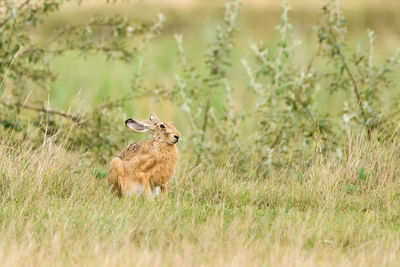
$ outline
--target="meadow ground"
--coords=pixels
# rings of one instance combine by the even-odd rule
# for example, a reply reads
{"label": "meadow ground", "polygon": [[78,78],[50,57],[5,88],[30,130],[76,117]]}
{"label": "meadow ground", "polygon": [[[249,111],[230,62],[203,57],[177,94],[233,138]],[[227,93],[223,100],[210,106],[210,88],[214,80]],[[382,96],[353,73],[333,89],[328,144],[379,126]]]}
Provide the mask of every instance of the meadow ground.
{"label": "meadow ground", "polygon": [[[238,173],[222,160],[216,167],[194,165],[194,155],[187,152],[181,155],[176,174],[170,184],[170,193],[167,199],[152,202],[142,198],[121,199],[111,194],[106,181],[108,163],[94,161],[95,156],[87,151],[72,151],[60,132],[39,142],[28,141],[31,127],[17,133],[3,126],[0,130],[0,266],[115,266],[223,266],[398,266],[400,259],[400,153],[398,128],[387,141],[365,138],[366,134],[350,128],[337,147],[345,149],[323,154],[317,151],[301,164],[291,165],[290,156],[285,155],[285,164],[268,170],[267,176],[257,177],[253,168]],[[46,39],[58,25],[78,22],[97,12],[121,13],[149,21],[159,12],[165,13],[167,19],[164,32],[151,43],[140,57],[144,67],[143,81],[148,86],[159,84],[173,88],[177,66],[177,45],[173,35],[182,32],[185,47],[192,63],[204,71],[204,55],[208,44],[214,40],[216,25],[221,22],[221,6],[226,1],[218,1],[218,8],[213,5],[206,7],[181,6],[176,6],[148,4],[148,1],[134,1],[138,8],[123,8],[117,4],[112,6],[85,6],[68,9],[47,18],[42,26],[32,31],[39,41]],[[109,60],[98,54],[83,56],[74,51],[49,59],[58,76],[45,93],[49,95],[50,106],[58,109],[82,112],[90,109],[108,99],[117,98],[132,90],[131,79],[137,68],[137,61],[130,64]],[[273,53],[276,48],[277,26],[282,9],[277,6],[259,5],[260,1],[254,0],[252,6],[244,5],[235,46],[231,56],[232,66],[228,72],[228,78],[235,90],[234,102],[239,110],[255,104],[247,89],[249,78],[239,60],[250,57],[249,40],[264,40]],[[369,5],[354,0],[345,2],[345,12],[349,20],[348,47],[357,47],[358,40],[368,44],[366,27],[376,31],[376,61],[380,62],[399,46],[398,1],[368,1]],[[309,6],[304,6],[297,0],[291,13],[295,37],[304,41],[296,56],[299,63],[310,58],[316,42],[315,33],[311,29],[320,13],[320,1],[308,1]],[[183,135],[181,149],[186,144],[188,122],[174,103],[142,98],[126,103],[121,112],[137,117],[147,117],[150,111],[155,111],[176,122]],[[329,115],[342,111],[340,97],[322,93],[317,102]],[[33,99],[48,99],[33,85],[29,96]],[[383,97],[390,98],[399,92],[385,92]],[[255,124],[244,131],[251,135]],[[123,122],[126,118],[121,116],[115,120]],[[138,136],[133,136],[126,143],[136,140]],[[398,75],[394,74],[395,83],[399,81]],[[221,159],[225,158],[233,155],[221,155]]]}
{"label": "meadow ground", "polygon": [[323,157],[317,154],[310,165],[293,170],[282,168],[272,170],[268,178],[258,179],[238,175],[222,165],[217,169],[193,166],[183,155],[176,175],[170,184],[171,192],[166,200],[149,201],[143,198],[119,199],[110,193],[105,178],[105,166],[91,162],[89,155],[67,152],[62,144],[55,145],[54,139],[45,140],[41,146],[34,148],[28,141],[17,144],[10,140],[0,142],[0,174],[2,181],[0,191],[0,263],[4,266],[30,266],[34,265],[55,266],[81,265],[90,266],[134,265],[141,266],[180,266],[184,265],[223,266],[396,266],[400,261],[400,182],[399,178],[400,166],[398,139],[384,145],[355,136],[351,136],[352,141],[345,153],[347,160],[339,160],[337,156]]}

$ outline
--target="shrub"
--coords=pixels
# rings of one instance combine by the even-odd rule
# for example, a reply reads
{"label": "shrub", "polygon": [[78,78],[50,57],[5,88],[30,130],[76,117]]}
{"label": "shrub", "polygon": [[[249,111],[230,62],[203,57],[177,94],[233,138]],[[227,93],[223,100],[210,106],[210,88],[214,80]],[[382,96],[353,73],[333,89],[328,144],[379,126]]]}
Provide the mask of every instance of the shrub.
{"label": "shrub", "polygon": [[[163,22],[162,14],[154,23],[141,23],[132,18],[115,15],[108,16],[96,15],[81,23],[69,24],[57,28],[45,43],[38,43],[32,36],[32,30],[38,27],[49,14],[55,13],[68,4],[79,5],[81,1],[61,0],[32,1],[28,0],[21,2],[10,0],[0,2],[0,8],[4,19],[0,21],[0,77],[2,77],[0,88],[0,124],[4,128],[19,132],[22,138],[29,138],[40,141],[47,136],[52,136],[57,133],[68,136],[71,148],[78,148],[89,149],[106,161],[121,142],[125,131],[118,134],[122,127],[112,123],[116,110],[120,108],[122,102],[132,98],[130,94],[119,99],[112,100],[90,110],[85,115],[66,112],[50,109],[47,99],[51,82],[58,78],[48,62],[51,57],[59,56],[70,51],[75,51],[85,56],[95,53],[105,54],[109,60],[121,60],[127,62],[135,60],[136,56],[151,39],[159,33]],[[107,135],[111,128],[116,136]]]}
{"label": "shrub", "polygon": [[[384,90],[394,91],[396,87],[389,74],[400,64],[400,50],[382,64],[375,63],[374,32],[368,29],[369,44],[367,49],[357,49],[350,46],[347,40],[347,25],[338,1],[329,1],[323,6],[320,21],[315,27],[317,45],[312,57],[302,63],[295,62],[295,55],[302,42],[293,39],[289,14],[290,8],[285,2],[278,30],[280,35],[276,48],[270,48],[261,42],[250,42],[250,49],[255,57],[250,59],[242,59],[243,71],[247,72],[249,79],[248,93],[254,95],[256,100],[252,109],[239,111],[232,102],[235,88],[230,80],[231,54],[235,46],[235,35],[238,30],[237,22],[240,11],[240,1],[228,1],[225,6],[223,22],[217,27],[215,39],[206,50],[204,57],[204,66],[195,66],[185,50],[182,35],[175,35],[178,53],[177,58],[181,67],[175,75],[175,86],[171,88],[161,85],[155,90],[146,86],[140,69],[133,77],[131,94],[105,103],[84,115],[76,115],[49,109],[44,99],[50,82],[57,78],[48,63],[48,57],[73,50],[86,54],[93,52],[106,54],[111,59],[134,61],[137,53],[160,31],[162,16],[152,25],[134,23],[131,19],[118,16],[105,17],[97,16],[82,24],[65,26],[58,29],[48,43],[40,46],[31,39],[29,29],[40,23],[44,16],[58,10],[65,2],[52,0],[33,4],[28,0],[19,5],[10,0],[4,3],[5,20],[0,23],[1,35],[1,52],[0,73],[4,78],[0,88],[9,88],[9,94],[3,92],[1,124],[4,128],[19,132],[22,137],[42,140],[44,136],[50,136],[62,132],[68,137],[70,149],[83,148],[94,152],[105,161],[120,147],[125,137],[122,124],[113,120],[121,112],[124,101],[139,97],[166,98],[173,102],[185,113],[190,129],[189,144],[183,149],[195,157],[197,162],[214,167],[224,163],[242,173],[254,168],[257,177],[264,177],[272,168],[310,163],[313,153],[342,153],[350,128],[366,133],[368,139],[387,140],[393,137],[398,120],[396,116],[397,112],[393,107],[387,108],[382,98]],[[316,107],[321,89],[333,95],[340,91],[345,91],[344,108],[340,114],[324,114]],[[25,101],[31,88],[37,89],[36,98]],[[247,124],[256,124],[250,137],[244,129]],[[35,115],[22,113],[27,110],[36,111]],[[37,135],[31,136],[35,128]]]}

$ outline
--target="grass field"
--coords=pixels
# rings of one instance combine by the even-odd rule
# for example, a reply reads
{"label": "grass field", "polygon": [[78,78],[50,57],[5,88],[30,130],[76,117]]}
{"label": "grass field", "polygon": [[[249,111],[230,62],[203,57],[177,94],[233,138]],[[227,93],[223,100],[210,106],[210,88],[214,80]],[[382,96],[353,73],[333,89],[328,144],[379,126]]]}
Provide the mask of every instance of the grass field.
{"label": "grass field", "polygon": [[256,265],[281,266],[396,266],[400,260],[400,212],[399,147],[391,145],[383,146],[352,135],[352,142],[345,153],[349,160],[340,161],[335,154],[327,158],[316,155],[310,166],[290,171],[283,169],[276,170],[266,179],[256,179],[240,175],[223,168],[214,170],[204,167],[194,168],[183,155],[176,175],[171,184],[171,192],[167,200],[151,202],[143,198],[122,199],[112,196],[104,179],[104,166],[90,162],[90,156],[68,152],[60,145],[55,145],[51,139],[45,141],[42,146],[33,149],[30,143],[15,144],[11,141],[3,141],[0,145],[0,174],[3,180],[0,190],[0,261],[2,266],[25,266],[40,265],[63,266],[67,265],[104,266],[126,265],[149,266],[179,266],[186,265],[221,266],[252,266]]}
{"label": "grass field", "polygon": [[[112,194],[107,184],[108,163],[98,162],[93,152],[70,148],[65,136],[70,129],[45,137],[43,141],[29,140],[31,127],[17,132],[0,124],[0,266],[400,266],[400,146],[399,127],[385,139],[373,134],[369,141],[365,132],[348,127],[339,140],[334,140],[338,150],[327,152],[318,151],[318,143],[311,158],[293,159],[297,154],[273,155],[282,156],[284,164],[270,168],[261,178],[256,175],[256,166],[237,173],[234,163],[220,159],[235,158],[235,154],[220,155],[217,166],[196,165],[194,151],[186,148],[191,144],[188,119],[180,107],[172,101],[158,101],[148,97],[126,102],[114,122],[123,123],[127,116],[145,118],[153,110],[163,119],[176,121],[183,138],[178,145],[182,151],[176,173],[170,183],[170,193],[166,199],[152,202],[143,197],[119,198]],[[204,56],[208,46],[214,39],[216,26],[221,21],[223,1],[200,2],[174,0],[160,4],[156,1],[133,1],[107,6],[84,0],[82,7],[69,7],[45,20],[43,25],[31,31],[39,43],[48,38],[57,25],[79,22],[96,13],[119,13],[150,22],[161,11],[167,18],[164,30],[142,53],[144,83],[150,87],[159,84],[169,88],[175,86],[175,74],[178,68],[175,33],[182,33],[186,51],[191,62],[198,67],[199,72],[205,71]],[[138,62],[107,61],[106,57],[98,54],[84,55],[72,51],[49,59],[58,76],[47,90],[36,90],[33,84],[28,103],[49,98],[51,108],[83,113],[110,99],[118,98],[132,90],[131,81]],[[235,46],[231,55],[232,66],[228,69],[228,79],[235,92],[233,101],[238,111],[255,104],[248,87],[249,79],[240,59],[252,57],[247,41],[264,40],[273,53],[278,41],[275,26],[280,23],[280,1],[254,1],[244,2]],[[400,46],[400,21],[398,17],[399,1],[343,1],[350,33],[346,42],[350,48],[368,45],[367,27],[376,31],[376,62],[380,62]],[[294,26],[294,36],[303,41],[293,64],[307,62],[316,47],[316,38],[311,26],[316,25],[322,1],[310,0],[305,5],[300,1],[289,1],[293,6],[291,20]],[[342,111],[342,95],[323,92],[317,99],[319,108],[330,115]],[[240,140],[252,140],[256,122],[251,117],[242,128]],[[393,73],[395,83],[394,90],[383,93],[382,98],[393,100],[400,81],[398,73]],[[145,137],[132,134],[127,143]],[[311,141],[323,140],[322,134]],[[111,129],[102,135],[114,135]],[[250,156],[255,148],[249,145]]]}

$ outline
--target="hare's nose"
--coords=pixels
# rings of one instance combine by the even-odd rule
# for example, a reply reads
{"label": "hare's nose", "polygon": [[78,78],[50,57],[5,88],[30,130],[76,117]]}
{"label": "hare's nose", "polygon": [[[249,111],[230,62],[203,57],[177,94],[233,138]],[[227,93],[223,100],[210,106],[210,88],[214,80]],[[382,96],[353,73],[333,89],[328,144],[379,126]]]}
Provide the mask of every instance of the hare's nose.
{"label": "hare's nose", "polygon": [[177,142],[179,140],[179,136],[175,135],[174,134],[174,138],[176,139]]}

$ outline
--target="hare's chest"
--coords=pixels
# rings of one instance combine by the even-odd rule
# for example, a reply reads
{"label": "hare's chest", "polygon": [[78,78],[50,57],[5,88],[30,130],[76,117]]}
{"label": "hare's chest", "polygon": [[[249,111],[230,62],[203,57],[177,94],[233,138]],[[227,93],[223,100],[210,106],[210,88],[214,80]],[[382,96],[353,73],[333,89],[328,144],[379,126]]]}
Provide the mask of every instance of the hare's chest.
{"label": "hare's chest", "polygon": [[159,163],[154,165],[151,171],[151,183],[154,185],[162,185],[166,183],[173,175],[174,174],[177,157],[173,157],[169,156],[171,157],[167,157],[160,160]]}
{"label": "hare's chest", "polygon": [[174,172],[174,169],[170,167],[166,168],[154,168],[150,179],[152,184],[156,186],[165,184],[172,176]]}

